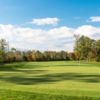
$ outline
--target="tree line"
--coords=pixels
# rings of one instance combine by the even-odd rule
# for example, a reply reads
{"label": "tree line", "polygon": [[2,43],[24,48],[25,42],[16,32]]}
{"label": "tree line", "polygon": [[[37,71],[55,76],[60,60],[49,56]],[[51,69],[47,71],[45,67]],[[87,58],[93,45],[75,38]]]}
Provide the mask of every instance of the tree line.
{"label": "tree line", "polygon": [[96,61],[100,61],[100,39],[96,40],[94,40],[88,37],[84,36],[75,35],[75,44],[73,52],[61,51],[46,51],[42,52],[38,50],[32,50],[22,51],[18,50],[15,48],[9,48],[9,44],[7,43],[5,39],[0,39],[0,62],[12,62],[27,61],[57,61],[66,60],[64,61],[71,60],[85,60],[92,61],[90,60]]}

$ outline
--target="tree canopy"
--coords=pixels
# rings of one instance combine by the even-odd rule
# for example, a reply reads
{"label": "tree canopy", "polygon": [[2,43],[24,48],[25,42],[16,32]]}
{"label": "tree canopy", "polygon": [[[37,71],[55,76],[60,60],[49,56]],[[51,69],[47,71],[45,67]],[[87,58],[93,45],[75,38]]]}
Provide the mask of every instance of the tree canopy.
{"label": "tree canopy", "polygon": [[90,61],[92,60],[96,61],[100,61],[100,39],[96,40],[94,40],[88,37],[84,36],[77,36],[79,35],[75,36],[75,44],[73,52],[61,51],[44,51],[42,52],[38,50],[32,50],[22,51],[18,50],[15,48],[10,48],[9,50],[9,45],[5,39],[0,39],[0,62],[8,62],[23,61],[55,61],[66,60],[64,61],[71,60],[86,60]]}

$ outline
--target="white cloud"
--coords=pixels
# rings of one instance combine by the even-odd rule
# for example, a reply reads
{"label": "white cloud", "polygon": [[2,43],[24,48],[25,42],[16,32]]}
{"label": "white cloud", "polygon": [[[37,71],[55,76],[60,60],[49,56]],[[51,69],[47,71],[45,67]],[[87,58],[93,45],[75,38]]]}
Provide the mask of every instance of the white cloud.
{"label": "white cloud", "polygon": [[33,19],[31,23],[33,24],[40,25],[57,25],[57,24],[59,20],[59,19],[55,17],[56,18],[43,18],[37,19]]}
{"label": "white cloud", "polygon": [[100,22],[100,16],[93,16],[89,18],[89,21],[92,22]]}
{"label": "white cloud", "polygon": [[76,35],[77,34],[88,36],[90,37],[94,35],[95,34],[100,34],[100,27],[96,27],[89,25],[85,25],[78,27],[75,31]]}
{"label": "white cloud", "polygon": [[96,27],[89,25],[84,25],[76,28],[72,28],[65,26],[60,27],[56,28],[48,29],[49,30],[41,29],[37,29],[26,27],[20,27],[12,25],[6,25],[0,24],[0,38],[4,38],[10,42],[11,47],[14,47],[22,49],[30,49],[47,50],[72,50],[73,48],[74,43],[73,34],[77,34],[84,35],[91,37],[95,39],[96,38],[100,38],[100,27]]}

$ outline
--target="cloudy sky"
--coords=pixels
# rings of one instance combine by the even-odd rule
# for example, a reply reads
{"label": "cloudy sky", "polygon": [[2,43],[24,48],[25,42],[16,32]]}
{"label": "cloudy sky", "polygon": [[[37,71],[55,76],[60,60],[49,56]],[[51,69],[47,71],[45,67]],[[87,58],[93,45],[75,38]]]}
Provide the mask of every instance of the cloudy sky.
{"label": "cloudy sky", "polygon": [[74,43],[74,39],[73,34],[85,35],[94,39],[100,39],[100,0],[0,0],[0,38],[4,38],[8,41],[9,41],[11,47],[13,47],[24,50],[29,49],[48,50],[61,50],[72,51],[73,49]]}

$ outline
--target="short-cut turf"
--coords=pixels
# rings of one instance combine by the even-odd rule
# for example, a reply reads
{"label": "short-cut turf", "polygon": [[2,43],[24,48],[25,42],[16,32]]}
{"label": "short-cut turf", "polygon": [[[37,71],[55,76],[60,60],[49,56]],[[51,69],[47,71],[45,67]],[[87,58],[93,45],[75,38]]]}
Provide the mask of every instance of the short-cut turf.
{"label": "short-cut turf", "polygon": [[[7,64],[1,64],[0,67],[0,100],[41,100],[47,100],[47,98],[51,100],[85,100],[84,98],[87,100],[93,100],[97,99],[100,100],[100,63],[98,62],[86,62],[80,61],[82,62],[75,61],[77,62],[71,61],[57,61],[53,62],[23,62]],[[91,98],[89,99],[86,98]],[[43,99],[42,97],[43,95]]]}

